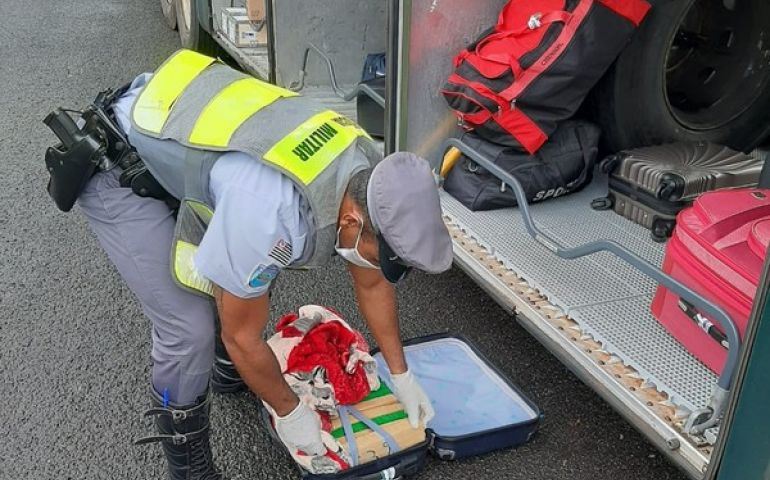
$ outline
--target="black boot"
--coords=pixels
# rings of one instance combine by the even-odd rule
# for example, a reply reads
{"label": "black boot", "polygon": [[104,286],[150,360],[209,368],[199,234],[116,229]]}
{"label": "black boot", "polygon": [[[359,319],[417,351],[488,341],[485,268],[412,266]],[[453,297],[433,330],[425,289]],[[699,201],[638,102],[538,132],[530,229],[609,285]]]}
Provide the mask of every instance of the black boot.
{"label": "black boot", "polygon": [[213,392],[222,394],[229,393],[235,393],[247,390],[247,388],[231,361],[216,356],[212,371],[211,386]]}
{"label": "black boot", "polygon": [[217,329],[215,348],[215,358],[212,370],[211,387],[214,393],[235,393],[246,390],[247,388],[232,362],[222,341],[219,329]]}
{"label": "black boot", "polygon": [[151,395],[152,408],[145,412],[145,416],[154,416],[159,435],[150,436],[137,440],[135,444],[144,444],[156,442],[161,442],[168,463],[170,480],[224,480],[223,476],[218,472],[214,464],[209,439],[209,428],[210,396],[206,395],[195,404],[183,407],[164,407],[160,396],[153,391]]}

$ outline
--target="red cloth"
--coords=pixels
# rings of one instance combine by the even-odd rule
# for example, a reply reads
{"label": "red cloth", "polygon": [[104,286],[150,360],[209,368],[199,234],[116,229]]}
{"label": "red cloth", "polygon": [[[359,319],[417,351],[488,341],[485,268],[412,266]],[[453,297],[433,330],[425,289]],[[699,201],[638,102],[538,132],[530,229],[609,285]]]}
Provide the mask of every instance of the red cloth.
{"label": "red cloth", "polygon": [[304,334],[301,331],[291,325],[295,321],[299,318],[298,314],[294,313],[290,313],[283,315],[276,325],[276,331],[281,333],[281,336],[285,338],[300,337]]}
{"label": "red cloth", "polygon": [[[338,403],[344,405],[350,405],[362,401],[370,392],[370,387],[363,367],[359,361],[352,374],[348,374],[345,370],[349,360],[352,346],[357,344],[359,349],[369,350],[362,336],[357,332],[352,331],[337,321],[332,321],[327,323],[322,323],[311,329],[291,352],[288,357],[286,373],[312,371],[315,367],[320,366],[326,370],[327,378],[334,388],[335,397]],[[301,332],[289,324],[297,318],[290,315],[283,317],[276,328],[286,337],[301,336]]]}

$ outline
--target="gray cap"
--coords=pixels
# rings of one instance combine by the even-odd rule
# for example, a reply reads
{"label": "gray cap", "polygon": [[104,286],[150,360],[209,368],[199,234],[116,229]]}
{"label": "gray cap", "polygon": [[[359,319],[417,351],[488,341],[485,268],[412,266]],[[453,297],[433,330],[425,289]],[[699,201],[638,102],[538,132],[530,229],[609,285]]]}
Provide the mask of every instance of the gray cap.
{"label": "gray cap", "polygon": [[394,283],[401,279],[411,266],[429,273],[441,273],[451,268],[453,256],[451,238],[443,221],[438,192],[434,176],[427,161],[411,153],[399,152],[386,157],[374,168],[368,185],[367,196],[369,214],[378,236],[380,252],[380,266],[385,277]]}

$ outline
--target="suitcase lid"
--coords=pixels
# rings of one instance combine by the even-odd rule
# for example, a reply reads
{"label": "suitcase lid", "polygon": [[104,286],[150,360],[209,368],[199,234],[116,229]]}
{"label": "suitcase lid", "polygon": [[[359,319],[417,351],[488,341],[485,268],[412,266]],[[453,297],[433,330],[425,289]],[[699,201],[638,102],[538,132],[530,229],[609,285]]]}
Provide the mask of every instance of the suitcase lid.
{"label": "suitcase lid", "polygon": [[632,184],[663,201],[675,202],[682,201],[691,202],[704,192],[724,188],[742,188],[756,185],[764,162],[758,155],[748,155],[717,144],[705,142],[678,142],[674,143],[625,150],[618,156],[609,157],[606,161],[610,169],[614,165],[613,177]]}
{"label": "suitcase lid", "polygon": [[[765,259],[768,243],[768,227],[767,223],[770,218],[770,190],[762,189],[738,189],[710,192],[699,197],[691,208],[682,211],[677,218],[677,231],[685,245],[695,243],[712,257],[727,266],[730,270],[745,278],[743,282],[735,278],[730,278],[731,282],[751,298],[759,280],[760,272]],[[731,274],[720,267],[722,276]],[[713,259],[704,263],[708,265],[714,264]],[[744,282],[748,282],[750,286],[741,286]]]}
{"label": "suitcase lid", "polygon": [[[478,442],[473,449],[476,455],[511,446],[514,443],[498,444],[490,442],[482,446],[482,439],[493,433],[510,431],[514,434],[523,428],[531,427],[533,432],[542,416],[537,406],[533,403],[464,337],[439,334],[414,339],[404,342],[404,349],[409,367],[431,399],[436,415],[428,424],[428,436],[443,443],[450,442]],[[378,363],[380,377],[392,388],[389,370],[380,352],[373,355]]]}

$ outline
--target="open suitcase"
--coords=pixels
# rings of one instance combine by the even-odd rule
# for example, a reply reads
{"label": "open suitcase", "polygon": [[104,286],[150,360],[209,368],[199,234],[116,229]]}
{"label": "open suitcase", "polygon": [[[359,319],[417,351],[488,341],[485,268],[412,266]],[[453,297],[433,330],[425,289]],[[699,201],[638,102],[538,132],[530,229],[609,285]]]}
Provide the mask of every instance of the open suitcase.
{"label": "open suitcase", "polygon": [[[410,367],[433,402],[437,415],[426,427],[426,441],[413,447],[332,475],[313,475],[300,468],[302,478],[316,480],[393,480],[414,475],[422,471],[429,452],[443,460],[454,460],[520,445],[528,441],[536,432],[542,416],[538,408],[528,399],[465,338],[447,335],[434,335],[406,341],[403,347]],[[381,354],[375,352],[380,377],[387,388],[391,388],[388,370]],[[280,444],[266,410],[262,407],[262,419],[273,437]],[[373,419],[377,424],[383,420]]]}
{"label": "open suitcase", "polygon": [[751,187],[757,184],[764,161],[757,155],[747,155],[719,145],[708,143],[681,142],[671,144],[627,150],[611,156],[601,162],[600,167],[603,172],[609,174],[609,193],[607,197],[595,200],[592,206],[597,209],[613,209],[617,213],[651,230],[653,240],[664,241],[670,237],[676,222],[676,215],[691,204],[700,194],[717,189]]}
{"label": "open suitcase", "polygon": [[[736,323],[741,337],[745,331],[770,240],[770,189],[741,189],[706,193],[696,200],[693,206],[682,211],[677,218],[677,226],[667,246],[663,267],[664,271],[724,309]],[[729,345],[720,325],[715,325],[692,306],[665,288],[659,287],[652,303],[652,313],[673,336],[713,371],[721,373],[725,362]]]}

